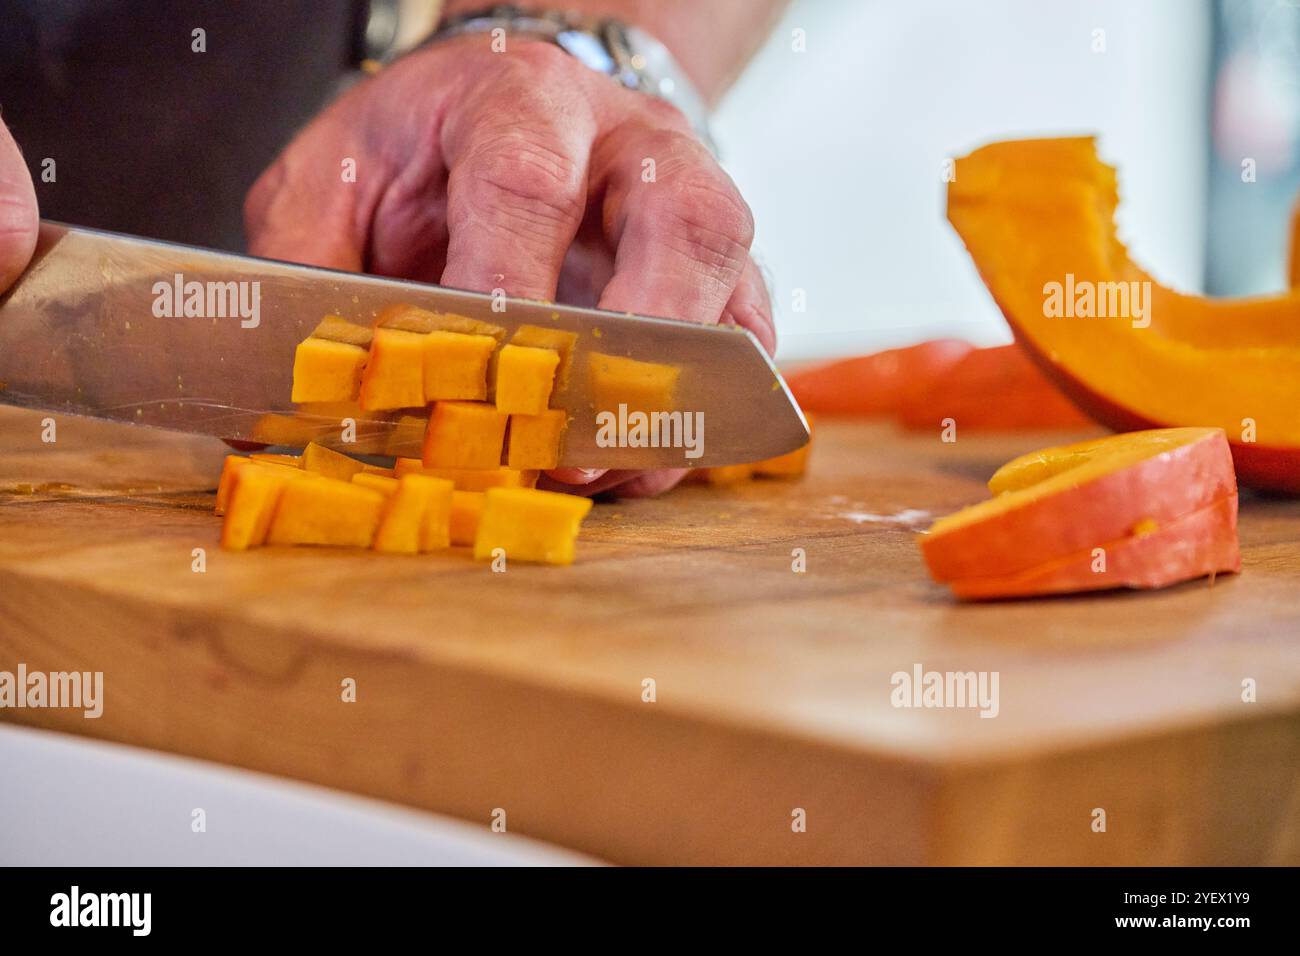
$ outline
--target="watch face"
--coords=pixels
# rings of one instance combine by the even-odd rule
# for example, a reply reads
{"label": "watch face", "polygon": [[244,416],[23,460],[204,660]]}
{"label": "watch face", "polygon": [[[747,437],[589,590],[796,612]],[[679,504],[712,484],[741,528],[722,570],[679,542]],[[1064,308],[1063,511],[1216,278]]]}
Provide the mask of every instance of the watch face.
{"label": "watch face", "polygon": [[578,30],[566,29],[558,32],[556,36],[556,43],[567,52],[585,65],[608,75],[614,75],[617,70],[616,62],[597,36]]}

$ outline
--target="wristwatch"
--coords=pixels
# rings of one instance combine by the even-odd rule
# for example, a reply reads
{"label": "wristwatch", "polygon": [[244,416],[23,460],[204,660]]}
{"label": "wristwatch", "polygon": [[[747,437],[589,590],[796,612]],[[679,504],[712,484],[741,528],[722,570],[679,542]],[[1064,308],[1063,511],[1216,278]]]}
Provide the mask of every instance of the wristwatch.
{"label": "wristwatch", "polygon": [[489,34],[500,28],[508,36],[521,36],[544,40],[560,47],[588,67],[606,75],[626,88],[653,95],[670,103],[687,118],[696,133],[709,149],[716,154],[716,148],[708,127],[708,111],[704,100],[665,45],[640,28],[612,19],[571,12],[530,10],[513,4],[498,4],[488,8],[446,19],[422,45],[469,34]]}

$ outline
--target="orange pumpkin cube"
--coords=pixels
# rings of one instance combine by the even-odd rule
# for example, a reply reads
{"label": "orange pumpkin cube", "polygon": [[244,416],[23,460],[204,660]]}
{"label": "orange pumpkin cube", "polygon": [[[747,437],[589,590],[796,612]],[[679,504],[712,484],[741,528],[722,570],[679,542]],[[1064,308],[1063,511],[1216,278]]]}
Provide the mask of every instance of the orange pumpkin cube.
{"label": "orange pumpkin cube", "polygon": [[357,484],[314,476],[288,482],[283,489],[266,537],[266,543],[270,545],[295,544],[369,548],[376,532],[386,499],[383,494]]}
{"label": "orange pumpkin cube", "polygon": [[266,539],[283,490],[291,483],[301,479],[301,472],[277,466],[260,466],[250,462],[233,470],[220,541],[222,547],[233,550],[244,550],[261,545]]}
{"label": "orange pumpkin cube", "polygon": [[473,545],[483,511],[486,497],[485,492],[462,491],[453,491],[449,519],[449,534],[451,545]]}
{"label": "orange pumpkin cube", "polygon": [[498,411],[491,404],[459,401],[440,401],[435,404],[426,435],[422,463],[429,468],[496,469],[500,466],[505,432],[508,416]]}
{"label": "orange pumpkin cube", "polygon": [[394,424],[385,441],[384,454],[390,457],[419,454],[422,447],[424,436],[428,423],[428,415],[401,415]]}
{"label": "orange pumpkin cube", "polygon": [[376,491],[386,496],[391,495],[397,491],[400,482],[397,478],[360,471],[352,476],[350,480],[353,484]]}
{"label": "orange pumpkin cube", "polygon": [[527,347],[511,344],[503,347],[497,361],[495,383],[495,405],[498,410],[510,414],[538,415],[547,409],[559,360],[559,354],[549,349]]}
{"label": "orange pumpkin cube", "polygon": [[562,409],[549,409],[538,415],[526,415],[514,414],[510,417],[507,464],[510,468],[527,469],[552,469],[558,466],[563,435],[568,423],[568,413]]}
{"label": "orange pumpkin cube", "polygon": [[[297,466],[280,462],[263,460],[254,456],[246,457],[235,454],[229,454],[224,460],[217,488],[214,511],[217,516],[225,513],[233,483],[234,475],[236,471],[245,466],[252,465],[268,465],[274,467],[288,467],[297,470]],[[276,456],[262,456],[266,458]]]}
{"label": "orange pumpkin cube", "polygon": [[675,407],[674,392],[681,369],[675,366],[641,361],[619,356],[591,353],[589,357],[589,383],[595,411],[618,413],[620,404],[627,406],[628,412],[638,411],[648,413],[658,411],[672,411]]}
{"label": "orange pumpkin cube", "polygon": [[753,464],[736,464],[738,465],[719,466],[703,469],[703,478],[707,483],[715,485],[726,485],[735,484],[753,477],[755,470]]}
{"label": "orange pumpkin cube", "polygon": [[251,440],[269,445],[303,446],[318,436],[318,427],[310,421],[305,421],[294,415],[268,413],[259,417],[253,424],[250,436]]}
{"label": "orange pumpkin cube", "polygon": [[361,346],[318,338],[309,338],[298,344],[295,352],[291,398],[292,402],[328,402],[353,400],[357,397],[369,355]]}
{"label": "orange pumpkin cube", "polygon": [[506,467],[485,469],[426,468],[420,459],[398,458],[394,467],[394,474],[398,477],[410,473],[420,474],[451,480],[457,490],[470,491],[483,491],[491,487],[534,487],[539,476],[538,470],[523,470]]}
{"label": "orange pumpkin cube", "polygon": [[346,455],[312,442],[307,445],[302,456],[302,469],[338,480],[347,481],[355,474],[363,470],[364,464]]}
{"label": "orange pumpkin cube", "polygon": [[447,547],[449,543],[448,529],[452,483],[419,475],[408,475],[396,482],[397,487],[388,497],[372,546],[374,550],[389,553],[414,554],[420,551]]}
{"label": "orange pumpkin cube", "polygon": [[489,361],[497,344],[496,339],[491,336],[436,330],[425,335],[424,370],[424,387],[426,400],[484,400],[487,396],[487,372]]}
{"label": "orange pumpkin cube", "polygon": [[321,339],[358,346],[367,349],[372,341],[373,333],[370,327],[354,324],[336,315],[326,315],[311,332],[311,338]]}
{"label": "orange pumpkin cube", "polygon": [[590,499],[566,494],[528,489],[497,488],[486,491],[483,511],[474,540],[474,557],[481,560],[491,559],[495,549],[503,549],[507,559],[556,564],[571,564],[574,558],[574,543],[582,520],[593,506]]}
{"label": "orange pumpkin cube", "polygon": [[804,413],[809,427],[809,440],[804,446],[782,455],[755,463],[753,469],[756,476],[789,478],[802,476],[806,470],[808,457],[811,450],[814,433],[813,419],[810,414]]}
{"label": "orange pumpkin cube", "polygon": [[376,328],[369,353],[369,360],[362,375],[359,392],[361,409],[368,411],[421,406],[425,404],[423,358],[425,334],[395,329]]}
{"label": "orange pumpkin cube", "polygon": [[512,345],[549,349],[557,353],[559,360],[555,375],[555,389],[563,389],[567,383],[572,354],[577,340],[577,333],[570,331],[522,324],[515,332],[510,339]]}

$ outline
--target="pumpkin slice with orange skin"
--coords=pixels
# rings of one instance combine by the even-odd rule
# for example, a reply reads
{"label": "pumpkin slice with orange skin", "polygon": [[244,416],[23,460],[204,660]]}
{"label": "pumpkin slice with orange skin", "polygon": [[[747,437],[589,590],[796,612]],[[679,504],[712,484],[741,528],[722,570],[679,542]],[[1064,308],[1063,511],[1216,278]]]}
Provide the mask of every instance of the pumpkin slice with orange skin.
{"label": "pumpkin slice with orange skin", "polygon": [[804,411],[843,416],[888,416],[911,404],[943,373],[973,349],[968,343],[951,339],[942,339],[841,360],[797,371],[785,377],[788,387]]}
{"label": "pumpkin slice with orange skin", "polygon": [[956,596],[972,600],[1083,592],[1119,588],[1152,589],[1223,572],[1240,571],[1240,557],[1236,532],[1237,496],[1231,495],[1161,527],[1152,523],[1138,526],[1130,536],[1008,576],[962,578],[948,583]]}
{"label": "pumpkin slice with orange skin", "polygon": [[898,413],[900,422],[907,428],[938,430],[945,419],[953,419],[960,435],[963,429],[996,431],[1029,429],[1084,428],[1093,424],[1037,367],[1017,344],[996,347],[974,349],[932,380],[929,386],[903,404]]}
{"label": "pumpkin slice with orange skin", "polygon": [[1298,199],[1292,213],[1291,230],[1289,253],[1289,267],[1288,271],[1289,287],[1293,290],[1300,290],[1300,199]]}
{"label": "pumpkin slice with orange skin", "polygon": [[[1123,434],[1036,452],[1006,464],[990,484],[1002,493],[935,522],[921,541],[921,550],[934,579],[947,583],[976,579],[1005,579],[1032,573],[1038,568],[1172,526],[1181,519],[1236,496],[1237,488],[1228,444],[1220,429],[1182,428]],[[1235,520],[1231,532],[1235,550]]]}
{"label": "pumpkin slice with orange skin", "polygon": [[[1278,296],[1217,300],[1182,294],[1160,284],[1131,260],[1113,225],[1118,199],[1115,170],[1099,161],[1092,138],[993,143],[959,160],[948,193],[948,216],[1026,354],[1081,408],[1097,420],[1119,430],[1179,425],[1219,427],[1227,434],[1242,481],[1262,487],[1300,492],[1300,304],[1300,290]],[[1058,294],[1068,285],[1082,294],[1093,289],[1092,301]],[[1105,317],[1096,314],[1104,293],[1107,304]],[[1066,301],[1077,307],[1059,314]]]}

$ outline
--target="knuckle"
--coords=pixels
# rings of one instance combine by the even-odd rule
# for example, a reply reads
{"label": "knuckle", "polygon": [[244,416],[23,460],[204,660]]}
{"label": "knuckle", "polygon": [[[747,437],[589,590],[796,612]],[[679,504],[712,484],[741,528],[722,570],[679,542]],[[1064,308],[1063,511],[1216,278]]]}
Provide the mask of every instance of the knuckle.
{"label": "knuckle", "polygon": [[752,213],[733,185],[723,177],[707,173],[693,173],[663,184],[666,188],[657,191],[646,203],[650,228],[680,243],[692,257],[717,268],[740,273],[755,232]]}
{"label": "knuckle", "polygon": [[495,133],[483,140],[464,158],[465,183],[476,204],[485,204],[491,209],[548,224],[569,224],[580,220],[585,204],[584,172],[579,163],[567,154],[551,133],[530,134],[520,131]]}

